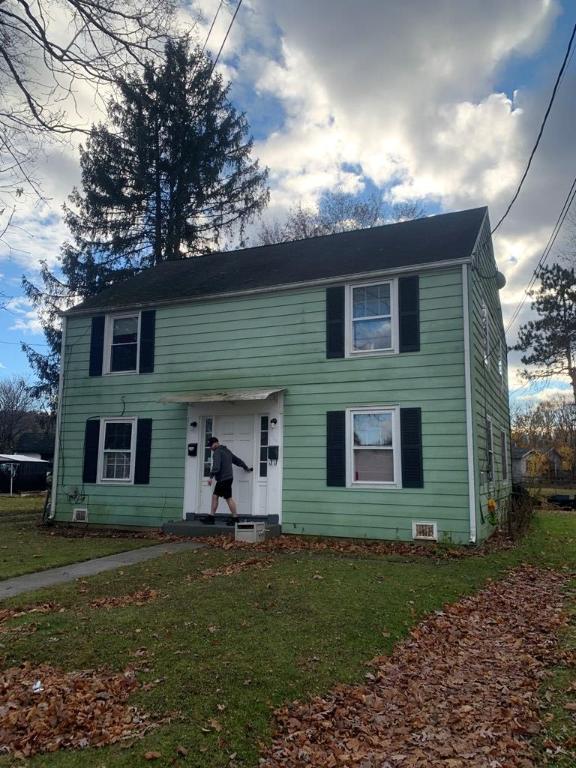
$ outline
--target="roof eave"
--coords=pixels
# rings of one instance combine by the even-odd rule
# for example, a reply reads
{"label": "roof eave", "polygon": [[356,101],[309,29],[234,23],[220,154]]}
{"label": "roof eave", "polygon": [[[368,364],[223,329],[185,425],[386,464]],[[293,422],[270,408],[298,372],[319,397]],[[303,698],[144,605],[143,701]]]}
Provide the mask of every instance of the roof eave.
{"label": "roof eave", "polygon": [[72,316],[82,316],[136,309],[165,306],[182,305],[212,300],[221,300],[252,295],[333,285],[351,281],[371,279],[405,273],[411,273],[434,269],[444,269],[472,263],[473,251],[470,256],[463,258],[431,262],[415,265],[408,265],[361,273],[354,273],[312,280],[281,284],[239,291],[205,294],[199,296],[183,297],[153,301],[125,303],[114,305],[89,307],[84,309],[81,304],[78,308],[72,308],[59,314],[65,317]]}

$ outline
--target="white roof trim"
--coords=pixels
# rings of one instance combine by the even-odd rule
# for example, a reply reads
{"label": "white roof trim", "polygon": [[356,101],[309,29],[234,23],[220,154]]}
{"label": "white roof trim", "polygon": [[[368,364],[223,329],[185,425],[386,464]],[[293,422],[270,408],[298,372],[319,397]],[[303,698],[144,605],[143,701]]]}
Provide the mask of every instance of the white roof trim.
{"label": "white roof trim", "polygon": [[159,400],[163,403],[188,403],[221,402],[254,401],[265,400],[277,393],[284,391],[284,388],[275,388],[273,389],[256,389],[234,390],[212,391],[196,391],[163,395]]}
{"label": "white roof trim", "polygon": [[40,459],[31,457],[24,454],[0,454],[0,463],[42,463],[49,464],[51,462]]}

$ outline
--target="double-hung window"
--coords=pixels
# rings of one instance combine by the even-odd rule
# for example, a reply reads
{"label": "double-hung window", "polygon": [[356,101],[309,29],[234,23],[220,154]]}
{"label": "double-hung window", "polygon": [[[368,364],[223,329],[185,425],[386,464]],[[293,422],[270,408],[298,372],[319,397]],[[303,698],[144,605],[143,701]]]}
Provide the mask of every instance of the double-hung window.
{"label": "double-hung window", "polygon": [[348,286],[347,301],[347,314],[348,318],[347,327],[347,347],[349,355],[357,355],[375,353],[388,353],[397,351],[397,318],[396,281],[391,281],[377,283]]}
{"label": "double-hung window", "polygon": [[502,478],[503,482],[508,480],[508,448],[506,432],[502,429],[500,433],[501,447]]}
{"label": "double-hung window", "polygon": [[139,354],[140,318],[139,313],[111,316],[107,317],[106,342],[106,373],[134,372],[138,371]]}
{"label": "double-hung window", "polygon": [[483,357],[484,365],[488,368],[490,361],[491,350],[490,337],[490,318],[487,306],[485,302],[482,305],[482,323],[483,345]]}
{"label": "double-hung window", "polygon": [[492,419],[488,416],[485,421],[486,433],[486,480],[491,483],[494,479],[494,451],[493,428]]}
{"label": "double-hung window", "polygon": [[136,419],[102,419],[101,423],[99,463],[100,467],[99,476],[100,482],[109,483],[132,483],[134,478]]}
{"label": "double-hung window", "polygon": [[350,456],[349,460],[350,472],[349,484],[381,484],[396,485],[399,481],[399,453],[398,426],[398,409],[359,409],[349,411],[349,446]]}

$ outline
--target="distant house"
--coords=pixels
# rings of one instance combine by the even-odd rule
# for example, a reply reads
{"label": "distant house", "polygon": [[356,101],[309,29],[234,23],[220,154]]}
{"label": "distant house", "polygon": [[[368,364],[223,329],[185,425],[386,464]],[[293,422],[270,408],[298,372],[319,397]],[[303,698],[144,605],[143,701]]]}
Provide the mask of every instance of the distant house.
{"label": "distant house", "polygon": [[537,480],[554,480],[559,478],[562,473],[563,457],[556,449],[552,448],[544,451],[532,448],[521,448],[512,446],[512,475],[514,482],[522,483]]}
{"label": "distant house", "polygon": [[161,527],[176,521],[192,521],[210,510],[210,436],[215,435],[255,469],[251,475],[240,470],[234,488],[241,516],[278,520],[284,533],[408,540],[420,537],[464,543],[483,541],[492,531],[486,503],[493,497],[504,508],[511,488],[506,349],[499,294],[504,282],[494,260],[487,209],[482,208],[358,231],[162,263],[85,301],[65,314],[61,390],[52,509],[58,522],[84,521],[99,526]]}

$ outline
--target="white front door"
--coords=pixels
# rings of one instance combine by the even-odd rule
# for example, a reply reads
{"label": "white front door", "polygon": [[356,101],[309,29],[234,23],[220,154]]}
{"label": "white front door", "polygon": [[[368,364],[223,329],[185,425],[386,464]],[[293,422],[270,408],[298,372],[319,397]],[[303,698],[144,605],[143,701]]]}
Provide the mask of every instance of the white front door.
{"label": "white front door", "polygon": [[[203,426],[204,447],[208,438],[214,435],[224,445],[250,467],[254,466],[255,415],[219,415],[204,417]],[[233,497],[236,502],[239,515],[253,515],[253,473],[246,472],[242,467],[233,466]],[[208,486],[208,479],[209,469],[207,465],[208,453],[203,446],[199,446],[200,451],[205,450],[205,461],[198,462],[201,475],[199,486],[200,490],[199,509],[200,514],[208,514],[210,510],[211,498],[214,486]],[[220,500],[217,513],[228,513],[228,508],[225,500]]]}

